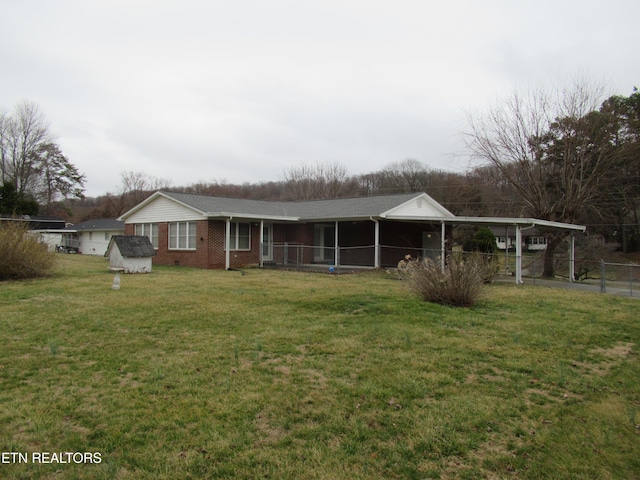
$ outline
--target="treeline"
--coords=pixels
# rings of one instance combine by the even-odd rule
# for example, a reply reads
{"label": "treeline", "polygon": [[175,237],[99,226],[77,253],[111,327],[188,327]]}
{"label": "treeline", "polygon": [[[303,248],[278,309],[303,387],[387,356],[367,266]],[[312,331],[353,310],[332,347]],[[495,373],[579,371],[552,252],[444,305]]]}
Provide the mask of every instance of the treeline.
{"label": "treeline", "polygon": [[[345,165],[304,164],[284,171],[278,181],[236,184],[223,181],[199,182],[184,186],[173,186],[170,180],[154,177],[141,172],[122,172],[121,177],[122,183],[119,191],[94,198],[89,197],[73,202],[74,222],[95,218],[111,218],[119,216],[158,190],[224,197],[274,201],[294,201],[418,192],[425,192],[454,214],[460,216],[479,216],[518,217],[527,215],[526,203],[514,187],[495,166],[484,166],[473,168],[466,172],[456,172],[430,168],[427,164],[413,158],[400,162],[394,162],[381,170],[363,174],[351,175]],[[622,243],[620,225],[612,218],[593,217],[589,219],[587,214],[583,220],[591,233],[600,233],[609,241]],[[639,195],[624,228],[627,235],[626,251],[638,250],[638,210],[640,203]]]}
{"label": "treeline", "polygon": [[106,218],[119,216],[158,190],[224,197],[274,201],[294,201],[418,192],[426,192],[436,200],[456,215],[479,216],[518,216],[522,213],[518,198],[508,184],[501,179],[498,171],[492,167],[479,167],[465,173],[432,169],[414,158],[391,164],[382,170],[364,174],[351,175],[346,166],[338,164],[305,164],[285,170],[278,181],[236,184],[223,181],[199,182],[184,186],[173,186],[170,180],[154,177],[141,172],[122,172],[121,177],[122,183],[118,192],[93,198],[89,197],[74,201],[74,221],[81,221],[93,218]]}
{"label": "treeline", "polygon": [[[118,217],[157,190],[169,190],[196,194],[250,199],[291,201],[415,192],[426,192],[455,215],[470,216],[530,217],[557,222],[584,224],[590,233],[602,234],[607,241],[619,243],[625,252],[640,250],[640,93],[636,88],[630,96],[614,95],[603,101],[603,90],[583,81],[570,87],[516,93],[478,115],[469,115],[469,129],[464,134],[468,151],[477,166],[465,172],[454,172],[435,169],[414,158],[390,164],[381,170],[355,175],[343,164],[303,163],[282,172],[278,181],[232,184],[222,181],[201,182],[175,187],[171,181],[141,172],[122,172],[119,190],[96,198],[81,198],[85,179],[51,141],[46,122],[36,107],[28,103],[19,104],[14,114],[0,115],[0,213],[24,211],[36,202],[47,214],[57,214],[74,223],[86,219]],[[552,271],[553,253],[563,240],[564,232],[546,230],[545,271]]]}

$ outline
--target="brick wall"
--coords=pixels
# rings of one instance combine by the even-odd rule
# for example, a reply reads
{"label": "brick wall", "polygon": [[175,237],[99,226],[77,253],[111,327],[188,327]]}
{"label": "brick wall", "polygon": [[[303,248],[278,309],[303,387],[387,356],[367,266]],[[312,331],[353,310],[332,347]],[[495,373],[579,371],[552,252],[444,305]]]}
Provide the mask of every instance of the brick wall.
{"label": "brick wall", "polygon": [[196,250],[169,250],[168,245],[168,222],[158,223],[158,245],[157,254],[154,258],[154,263],[161,265],[173,265],[186,266],[198,268],[207,268],[207,250],[208,236],[207,220],[196,221]]}
{"label": "brick wall", "polygon": [[[226,253],[224,249],[226,221],[209,221],[208,263],[206,268],[219,269],[224,269],[226,265]],[[230,253],[230,267],[235,268],[250,265],[255,265],[259,264],[260,240],[260,224],[253,222],[250,225],[250,250],[232,250]]]}
{"label": "brick wall", "polygon": [[[225,269],[225,222],[217,220],[196,222],[196,250],[190,251],[168,250],[168,223],[158,223],[159,247],[153,261],[156,265],[176,265],[200,268]],[[416,256],[421,255],[422,241],[422,232],[428,231],[440,232],[440,225],[431,226],[419,223],[380,222],[381,265],[386,266],[395,266],[407,253]],[[366,265],[374,266],[374,222],[360,222],[341,222],[339,226],[341,253],[341,264]],[[287,242],[304,245],[308,248],[301,249],[301,263],[314,263],[314,223],[306,224],[275,224],[273,234],[275,244]],[[250,231],[250,251],[230,251],[230,264],[232,268],[258,264],[260,256],[260,224],[252,221]],[[282,249],[274,249],[274,261],[282,264]],[[125,234],[134,235],[134,224],[125,224]],[[297,254],[297,250],[290,248],[289,255]],[[364,248],[354,248],[364,246],[368,246]]]}

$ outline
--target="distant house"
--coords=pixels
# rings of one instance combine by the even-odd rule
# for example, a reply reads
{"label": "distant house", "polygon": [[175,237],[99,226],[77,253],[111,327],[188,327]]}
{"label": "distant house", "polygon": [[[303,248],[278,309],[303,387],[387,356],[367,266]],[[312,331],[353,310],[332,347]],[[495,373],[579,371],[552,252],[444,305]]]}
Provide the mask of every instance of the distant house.
{"label": "distant house", "polygon": [[126,273],[150,273],[152,270],[152,257],[156,255],[156,252],[148,237],[144,236],[136,236],[114,235],[111,238],[104,256],[109,258],[110,270]]}
{"label": "distant house", "polygon": [[47,246],[50,251],[55,251],[57,247],[62,241],[63,233],[66,224],[63,219],[56,217],[48,217],[21,215],[12,217],[6,216],[0,217],[0,222],[14,222],[25,226],[31,236],[35,237],[41,243]]}
{"label": "distant house", "polygon": [[[406,256],[438,258],[444,268],[446,254],[451,251],[452,228],[457,225],[508,226],[519,235],[533,225],[572,233],[586,231],[584,226],[526,218],[474,217],[457,217],[425,193],[413,193],[310,201],[280,202],[217,197],[158,191],[118,218],[125,223],[126,235],[146,235],[157,252],[154,263],[165,265],[178,265],[202,268],[227,269],[249,265],[317,266],[350,267],[394,267]],[[516,264],[516,281],[520,282],[520,266]]]}
{"label": "distant house", "polygon": [[[537,227],[531,227],[533,228],[523,229],[521,234],[522,246],[526,251],[542,251],[547,249],[547,240],[545,236],[541,234]],[[498,250],[516,250],[516,230],[515,226],[507,225],[503,227],[490,227],[495,237]]]}
{"label": "distant house", "polygon": [[74,252],[92,255],[104,255],[109,244],[111,237],[115,235],[123,235],[125,231],[124,222],[112,218],[108,219],[94,219],[79,223],[68,227],[63,230],[63,237],[60,243],[60,250],[68,252]]}

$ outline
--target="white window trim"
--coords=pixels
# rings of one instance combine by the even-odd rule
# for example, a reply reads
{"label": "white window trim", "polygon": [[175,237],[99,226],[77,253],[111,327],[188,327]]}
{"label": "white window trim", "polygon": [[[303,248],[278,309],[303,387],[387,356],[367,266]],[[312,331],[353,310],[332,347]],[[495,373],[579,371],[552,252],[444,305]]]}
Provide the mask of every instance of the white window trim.
{"label": "white window trim", "polygon": [[[159,246],[159,228],[158,223],[135,223],[134,226],[134,235],[147,236],[151,242],[155,250],[157,250]],[[138,233],[139,227],[143,231],[140,233]],[[154,226],[155,228],[155,235],[154,232]]]}
{"label": "white window trim", "polygon": [[[231,233],[230,238],[230,242],[232,242],[230,251],[251,251],[251,222],[230,222]],[[238,235],[239,231],[240,225],[247,225],[249,230],[248,231],[248,248],[238,248],[240,235]],[[225,243],[226,241],[226,235],[225,237]],[[226,244],[225,247],[226,250]]]}
{"label": "white window trim", "polygon": [[[167,232],[168,250],[175,251],[195,251],[197,248],[197,223],[194,221],[180,221],[176,222],[169,222],[168,225]],[[172,247],[171,244],[171,226],[176,224],[176,246]],[[179,247],[181,234],[183,228],[187,228],[183,238],[186,240],[186,247]],[[193,228],[194,246],[189,248],[189,239],[192,235],[191,229]]]}

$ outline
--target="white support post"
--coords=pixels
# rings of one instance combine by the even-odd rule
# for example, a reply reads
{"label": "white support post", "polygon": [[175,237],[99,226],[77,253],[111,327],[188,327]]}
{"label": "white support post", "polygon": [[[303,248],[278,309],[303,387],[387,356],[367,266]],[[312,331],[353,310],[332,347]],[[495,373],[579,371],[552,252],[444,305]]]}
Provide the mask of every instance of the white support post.
{"label": "white support post", "polygon": [[570,246],[569,251],[570,255],[569,274],[569,278],[570,282],[574,282],[575,280],[575,238],[573,234],[570,237]]}
{"label": "white support post", "polygon": [[374,222],[374,266],[376,269],[380,268],[380,245],[379,241],[380,235],[380,227],[379,220],[371,218]]}
{"label": "white support post", "polygon": [[509,243],[508,228],[506,225],[505,230],[505,238],[504,236],[505,242],[504,241],[505,248],[505,275],[508,275],[509,271]]}
{"label": "white support post", "polygon": [[338,239],[339,238],[338,231],[338,221],[336,221],[335,224],[335,239],[334,243],[335,247],[334,261],[334,265],[336,270],[339,268],[340,264],[339,244]]}
{"label": "white support post", "polygon": [[230,251],[231,247],[230,243],[231,237],[231,218],[226,219],[225,238],[225,269],[228,270],[230,269]]}
{"label": "white support post", "polygon": [[520,225],[516,225],[515,228],[516,255],[516,284],[523,284],[522,277],[522,238],[521,229]]}
{"label": "white support post", "polygon": [[259,254],[259,267],[263,269],[264,263],[263,257],[264,241],[264,220],[260,220],[260,231]]}
{"label": "white support post", "polygon": [[441,222],[441,260],[440,258],[441,264],[441,270],[444,274],[445,268],[446,246],[445,235],[446,237],[446,231],[445,222]]}

